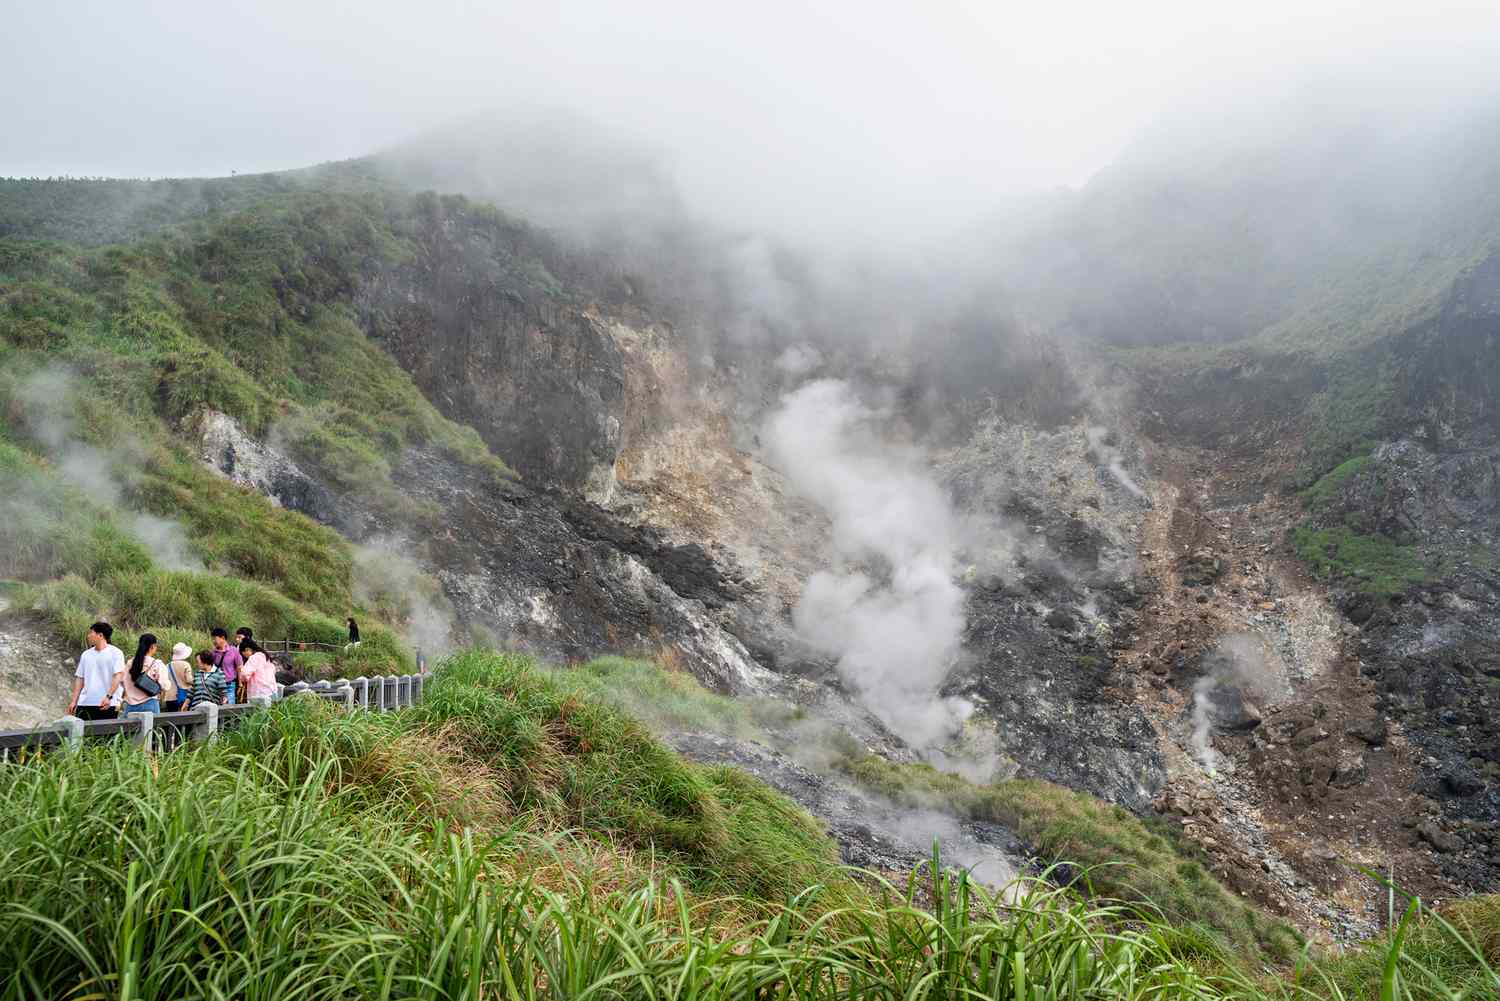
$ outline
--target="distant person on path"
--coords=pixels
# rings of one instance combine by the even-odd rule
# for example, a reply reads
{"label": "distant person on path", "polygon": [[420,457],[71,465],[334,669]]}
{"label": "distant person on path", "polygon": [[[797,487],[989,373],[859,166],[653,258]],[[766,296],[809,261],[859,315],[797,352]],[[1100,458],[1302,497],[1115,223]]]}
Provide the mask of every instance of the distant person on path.
{"label": "distant person on path", "polygon": [[191,648],[186,644],[180,642],[174,645],[169,666],[168,679],[171,683],[171,693],[164,688],[162,699],[163,711],[168,712],[182,711],[187,708],[193,680],[193,672],[190,660],[192,653]]}
{"label": "distant person on path", "polygon": [[164,689],[168,667],[156,657],[157,641],[153,634],[146,633],[140,636],[136,651],[130,662],[128,669],[117,674],[113,684],[124,688],[124,712],[127,716],[138,713],[157,713],[161,711],[160,696]]}
{"label": "distant person on path", "polygon": [[352,647],[357,647],[360,642],[360,635],[358,625],[354,619],[351,617],[347,619],[348,631],[348,645]]}
{"label": "distant person on path", "polygon": [[[246,656],[242,648],[244,641],[253,639],[253,634],[250,627],[240,627],[235,630],[233,646],[240,651],[242,662]],[[231,693],[231,699],[243,703],[248,699],[246,688],[246,680],[241,672]]]}
{"label": "distant person on path", "polygon": [[205,704],[224,705],[228,686],[223,672],[216,661],[216,655],[213,651],[203,650],[197,654],[198,666],[192,676],[192,684],[189,708],[196,709]]}
{"label": "distant person on path", "polygon": [[111,645],[112,627],[108,622],[100,621],[92,625],[87,635],[88,648],[79,658],[67,713],[84,720],[113,719],[117,717],[117,710],[110,697],[114,687],[113,682],[126,665],[122,651]]}
{"label": "distant person on path", "polygon": [[242,665],[242,659],[237,647],[229,645],[226,631],[221,627],[212,629],[211,636],[213,651],[213,663],[222,673],[227,686],[227,704],[232,704],[235,700],[238,673]]}
{"label": "distant person on path", "polygon": [[240,651],[244,664],[240,675],[245,687],[245,699],[263,698],[274,698],[276,690],[275,666],[253,639],[246,638],[241,644]]}

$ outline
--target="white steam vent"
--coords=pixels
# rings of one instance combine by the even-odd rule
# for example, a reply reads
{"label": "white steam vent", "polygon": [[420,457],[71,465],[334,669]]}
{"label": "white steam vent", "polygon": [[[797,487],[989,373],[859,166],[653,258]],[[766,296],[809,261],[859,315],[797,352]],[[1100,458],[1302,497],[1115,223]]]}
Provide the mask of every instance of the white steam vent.
{"label": "white steam vent", "polygon": [[835,566],[811,575],[792,616],[800,636],[836,660],[838,673],[859,699],[901,737],[920,749],[941,743],[961,726],[973,708],[963,700],[939,698],[938,692],[958,653],[964,621],[962,592],[955,582],[954,552],[958,524],[948,499],[916,451],[884,441],[878,432],[879,414],[861,403],[844,381],[818,379],[787,395],[768,423],[765,436],[771,456],[794,486],[824,509],[832,520]]}

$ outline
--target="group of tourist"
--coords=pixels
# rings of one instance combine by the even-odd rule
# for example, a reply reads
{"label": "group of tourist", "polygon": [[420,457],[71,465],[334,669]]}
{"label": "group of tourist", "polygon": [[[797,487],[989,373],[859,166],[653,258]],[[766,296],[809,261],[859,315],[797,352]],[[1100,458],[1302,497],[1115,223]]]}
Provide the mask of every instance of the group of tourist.
{"label": "group of tourist", "polygon": [[210,648],[194,653],[186,643],[175,643],[168,663],[157,658],[157,638],[151,633],[142,634],[128,663],[122,651],[110,643],[113,631],[109,622],[99,621],[91,625],[87,637],[88,648],[81,654],[75,674],[68,713],[85,720],[112,719],[121,714],[170,712],[194,709],[206,704],[226,705],[276,694],[276,669],[247,626],[236,630],[232,645],[224,628],[211,629]]}

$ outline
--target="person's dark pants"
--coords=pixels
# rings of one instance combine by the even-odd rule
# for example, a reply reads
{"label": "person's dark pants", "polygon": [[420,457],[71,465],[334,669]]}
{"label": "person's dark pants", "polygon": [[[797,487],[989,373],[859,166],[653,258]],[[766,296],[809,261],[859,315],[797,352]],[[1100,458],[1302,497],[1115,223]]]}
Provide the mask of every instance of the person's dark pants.
{"label": "person's dark pants", "polygon": [[78,706],[72,714],[83,721],[102,720],[112,720],[117,718],[119,712],[113,707],[103,708],[96,706]]}
{"label": "person's dark pants", "polygon": [[186,699],[181,698],[162,704],[162,712],[177,712],[186,710]]}

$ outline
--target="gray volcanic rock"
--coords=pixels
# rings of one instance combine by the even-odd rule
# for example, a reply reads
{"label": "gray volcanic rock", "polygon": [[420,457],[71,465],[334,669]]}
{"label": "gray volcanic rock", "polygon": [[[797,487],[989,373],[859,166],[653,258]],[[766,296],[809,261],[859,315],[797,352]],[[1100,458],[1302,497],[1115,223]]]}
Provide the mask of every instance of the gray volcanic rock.
{"label": "gray volcanic rock", "polygon": [[[1493,827],[1500,822],[1500,696],[1492,680],[1500,676],[1500,573],[1493,569],[1500,546],[1500,442],[1483,433],[1455,434],[1442,444],[1406,437],[1377,447],[1363,468],[1342,485],[1329,511],[1319,514],[1366,533],[1383,535],[1410,546],[1430,572],[1430,578],[1387,600],[1352,590],[1340,594],[1341,608],[1360,625],[1357,648],[1362,672],[1379,686],[1381,717],[1361,724],[1353,734],[1371,745],[1385,742],[1384,716],[1389,716],[1419,748],[1426,763],[1417,788],[1441,805],[1445,816]],[[1477,886],[1488,882],[1477,859],[1462,859],[1452,841],[1443,838],[1444,863],[1456,878]]]}
{"label": "gray volcanic rock", "polygon": [[199,457],[212,468],[231,481],[258,491],[289,510],[298,511],[354,537],[365,534],[367,520],[350,505],[338,502],[334,492],[299,467],[297,463],[271,446],[249,435],[233,417],[209,408],[198,414],[193,430],[198,440]]}
{"label": "gray volcanic rock", "polygon": [[26,727],[55,720],[63,716],[70,696],[73,672],[84,644],[79,636],[77,649],[72,649],[55,638],[52,625],[40,615],[23,609],[8,609],[4,595],[0,591],[0,729]]}
{"label": "gray volcanic rock", "polygon": [[1110,673],[1109,652],[1087,642],[1074,646],[1047,627],[1025,604],[1011,596],[978,589],[969,593],[965,646],[973,661],[950,680],[949,690],[976,703],[982,717],[996,728],[999,749],[1025,773],[1084,790],[1143,813],[1164,786],[1166,773],[1155,730],[1140,709],[1106,688]]}
{"label": "gray volcanic rock", "polygon": [[[704,596],[719,605],[734,598],[733,584],[701,563],[699,552],[680,554],[646,529],[608,524],[611,516],[601,511],[583,512],[579,503],[543,494],[482,474],[442,456],[412,451],[397,472],[414,498],[436,504],[442,512],[442,527],[428,539],[431,567],[469,630],[545,657],[573,661],[611,653],[632,653],[676,661],[712,690],[727,693],[763,692],[774,679],[712,616]],[[684,596],[652,568],[661,568],[698,597]],[[579,522],[590,526],[589,535],[578,532]]]}
{"label": "gray volcanic rock", "polygon": [[1263,722],[1263,714],[1239,686],[1220,684],[1209,692],[1209,709],[1214,726],[1220,729],[1236,732],[1253,730]]}
{"label": "gray volcanic rock", "polygon": [[825,772],[809,770],[782,753],[758,743],[701,732],[679,732],[665,738],[674,749],[692,760],[715,765],[731,765],[754,775],[793,800],[823,822],[839,846],[843,861],[850,866],[905,874],[932,857],[933,839],[939,840],[942,859],[949,864],[966,867],[977,880],[996,887],[1004,886],[1029,865],[1027,848],[1013,832],[1001,825],[959,819],[936,805],[925,810],[902,807],[863,792]]}
{"label": "gray volcanic rock", "polygon": [[[623,360],[616,343],[594,315],[565,301],[551,276],[520,265],[501,241],[507,232],[476,207],[445,204],[420,226],[419,253],[395,269],[367,277],[353,298],[367,333],[386,347],[443,415],[473,427],[496,454],[504,457],[528,482],[598,495],[607,492],[620,446],[624,403]],[[520,240],[535,239],[522,227],[515,227]]]}

